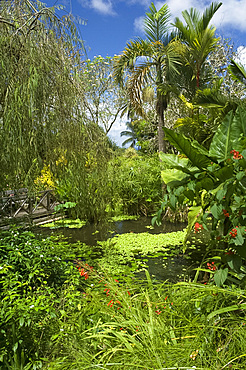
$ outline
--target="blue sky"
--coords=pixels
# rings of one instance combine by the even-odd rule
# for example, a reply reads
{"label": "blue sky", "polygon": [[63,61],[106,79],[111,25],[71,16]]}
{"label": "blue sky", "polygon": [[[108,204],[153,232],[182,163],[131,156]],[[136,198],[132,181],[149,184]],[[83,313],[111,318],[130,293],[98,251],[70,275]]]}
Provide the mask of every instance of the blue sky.
{"label": "blue sky", "polygon": [[[87,21],[87,25],[78,25],[87,50],[87,55],[91,60],[95,56],[100,55],[104,57],[121,53],[127,42],[137,36],[144,36],[142,28],[144,16],[151,3],[151,0],[43,0],[48,6],[57,5],[63,5],[66,12],[71,13],[75,16]],[[246,66],[246,24],[246,0],[224,0],[222,5],[213,18],[211,23],[216,26],[218,35],[232,40],[236,48],[240,48],[241,60]],[[158,10],[164,3],[168,4],[173,19],[177,16],[182,18],[182,11],[193,7],[202,12],[212,2],[207,0],[172,0],[162,1],[158,0],[153,2]],[[125,129],[124,122],[117,121],[110,132],[110,136],[120,145],[125,138],[120,138],[120,132]]]}
{"label": "blue sky", "polygon": [[[136,36],[143,36],[142,29],[142,20],[152,1],[146,0],[43,0],[48,6],[62,4],[67,12],[72,12],[73,16],[78,16],[87,21],[87,25],[83,26],[79,26],[82,36],[88,49],[88,57],[92,59],[94,55],[111,56],[118,54],[124,49],[126,42],[132,39]],[[224,0],[222,5],[213,18],[212,22],[217,28],[217,33],[227,38],[231,38],[237,47],[241,45],[246,45],[246,0]],[[160,8],[165,2],[169,7],[173,18],[177,16],[181,17],[181,11],[194,7],[202,12],[211,2],[206,0],[169,0],[167,1],[154,1],[155,7]]]}

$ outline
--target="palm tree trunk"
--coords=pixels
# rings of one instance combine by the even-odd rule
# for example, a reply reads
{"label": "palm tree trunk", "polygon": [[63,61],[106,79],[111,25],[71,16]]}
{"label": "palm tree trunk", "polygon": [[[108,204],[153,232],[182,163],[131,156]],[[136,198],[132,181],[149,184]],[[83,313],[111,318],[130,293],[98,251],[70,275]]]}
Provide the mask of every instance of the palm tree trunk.
{"label": "palm tree trunk", "polygon": [[163,128],[165,127],[164,116],[164,110],[166,110],[167,106],[167,104],[165,96],[161,94],[161,93],[158,88],[162,84],[163,80],[162,75],[161,62],[159,59],[156,67],[157,77],[156,81],[157,91],[157,97],[156,110],[158,121],[158,131],[157,129],[158,137],[158,146],[159,152],[166,152],[166,147],[164,139],[164,133]]}
{"label": "palm tree trunk", "polygon": [[157,116],[158,114],[158,146],[159,152],[165,152],[165,150],[164,133],[163,129],[164,125],[164,114],[163,109],[160,108],[162,107],[158,107]]}
{"label": "palm tree trunk", "polygon": [[165,97],[159,93],[157,95],[156,114],[157,112],[158,122],[158,127],[157,131],[158,135],[158,146],[159,152],[166,152],[166,144],[164,140],[164,132],[163,128],[165,127],[164,115],[164,111],[165,111],[167,107],[167,103]]}

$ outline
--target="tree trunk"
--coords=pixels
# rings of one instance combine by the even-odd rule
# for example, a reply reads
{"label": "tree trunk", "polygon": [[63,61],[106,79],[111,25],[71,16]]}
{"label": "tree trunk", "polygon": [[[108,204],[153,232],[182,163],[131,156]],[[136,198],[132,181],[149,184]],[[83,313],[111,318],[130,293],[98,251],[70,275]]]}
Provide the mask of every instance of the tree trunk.
{"label": "tree trunk", "polygon": [[165,98],[166,97],[160,94],[159,95],[157,98],[156,110],[158,119],[158,146],[159,152],[166,152],[166,144],[164,140],[164,133],[163,128],[165,127],[164,116],[164,111],[165,111],[167,107],[167,103]]}

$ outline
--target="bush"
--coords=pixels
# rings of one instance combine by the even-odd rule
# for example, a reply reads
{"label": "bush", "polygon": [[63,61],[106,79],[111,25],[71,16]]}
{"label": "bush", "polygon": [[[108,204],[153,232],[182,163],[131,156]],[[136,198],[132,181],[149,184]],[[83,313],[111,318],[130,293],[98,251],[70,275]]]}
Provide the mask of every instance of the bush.
{"label": "bush", "polygon": [[112,195],[111,202],[109,209],[113,214],[127,214],[131,215],[138,214],[142,214],[146,216],[152,213],[159,206],[162,194],[160,167],[160,162],[157,155],[151,156],[139,155],[132,151],[126,150],[124,155],[116,158],[109,164],[110,190]]}
{"label": "bush", "polygon": [[[66,243],[62,243],[53,238],[42,239],[35,237],[33,233],[27,231],[21,232],[17,229],[1,233],[0,248],[0,313],[1,319],[0,360],[1,368],[12,369],[24,369],[25,364],[32,362],[34,367],[42,367],[41,359],[49,349],[51,337],[60,329],[57,320],[61,317],[62,296],[66,286],[72,283],[78,285],[79,281],[72,262],[64,259],[65,252],[67,248]],[[69,259],[73,257],[65,256]]]}

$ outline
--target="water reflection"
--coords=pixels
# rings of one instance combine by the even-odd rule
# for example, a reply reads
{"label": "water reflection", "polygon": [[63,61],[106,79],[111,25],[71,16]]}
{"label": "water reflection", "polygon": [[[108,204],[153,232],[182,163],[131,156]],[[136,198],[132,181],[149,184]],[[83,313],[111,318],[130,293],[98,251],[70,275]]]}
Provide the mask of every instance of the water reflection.
{"label": "water reflection", "polygon": [[[155,225],[153,228],[151,225],[151,218],[143,217],[137,220],[130,220],[114,222],[106,222],[95,225],[96,224],[89,224],[79,229],[60,228],[56,230],[52,230],[44,228],[41,229],[42,234],[48,235],[52,234],[59,235],[64,235],[67,240],[72,243],[80,241],[90,246],[96,246],[98,241],[103,241],[118,234],[131,233],[140,233],[147,232],[153,234],[166,233],[183,230],[188,225],[185,223],[172,223],[166,222],[159,226]],[[151,277],[155,280],[161,281],[168,280],[172,282],[183,280],[191,275],[194,267],[194,259],[181,255],[174,257],[168,257],[161,255],[157,257],[147,256],[149,257],[134,256],[138,259],[145,259]],[[145,279],[145,275],[144,271],[141,271],[136,274],[136,278]]]}
{"label": "water reflection", "polygon": [[153,228],[151,225],[151,218],[146,217],[142,217],[137,220],[129,220],[114,222],[102,222],[96,225],[94,224],[90,224],[86,225],[79,229],[61,228],[57,230],[49,230],[42,228],[42,233],[46,233],[48,234],[52,233],[57,235],[62,234],[71,242],[80,241],[88,245],[92,246],[97,244],[97,241],[102,241],[114,236],[118,234],[131,233],[129,232],[138,233],[148,232],[152,234],[165,233],[182,230],[188,225],[185,223],[174,223],[166,222],[159,226],[155,225]]}

